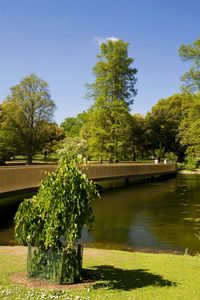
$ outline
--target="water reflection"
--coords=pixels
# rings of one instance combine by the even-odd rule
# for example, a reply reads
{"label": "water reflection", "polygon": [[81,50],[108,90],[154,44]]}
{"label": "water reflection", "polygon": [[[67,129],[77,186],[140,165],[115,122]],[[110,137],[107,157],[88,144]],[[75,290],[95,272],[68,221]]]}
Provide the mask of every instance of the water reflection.
{"label": "water reflection", "polygon": [[200,200],[199,196],[200,190],[200,177],[194,176],[180,176],[169,180],[152,184],[140,185],[105,192],[101,200],[96,203],[94,209],[96,218],[93,233],[89,235],[90,241],[84,236],[84,241],[89,244],[90,243],[96,244],[100,247],[108,247],[125,249],[129,248],[149,250],[174,250],[183,251],[187,248],[192,251],[200,251],[200,242],[195,235],[200,229],[198,218],[200,215]]}
{"label": "water reflection", "polygon": [[4,199],[0,199],[0,245],[13,245],[15,244],[14,235],[13,221],[15,213],[20,203],[23,199],[32,197],[34,193],[33,192],[10,197]]}
{"label": "water reflection", "polygon": [[[89,235],[85,229],[81,240],[84,244],[96,247],[122,249],[162,250],[173,250],[184,252],[187,247],[191,251],[200,251],[200,242],[196,236],[200,231],[200,176],[191,175],[186,177],[185,175],[165,181],[153,183],[143,184],[103,191],[101,200],[96,201],[94,205],[95,221],[93,231]],[[16,201],[13,201],[9,204],[0,200],[0,244],[14,243],[12,224],[13,216],[17,206],[21,198]]]}

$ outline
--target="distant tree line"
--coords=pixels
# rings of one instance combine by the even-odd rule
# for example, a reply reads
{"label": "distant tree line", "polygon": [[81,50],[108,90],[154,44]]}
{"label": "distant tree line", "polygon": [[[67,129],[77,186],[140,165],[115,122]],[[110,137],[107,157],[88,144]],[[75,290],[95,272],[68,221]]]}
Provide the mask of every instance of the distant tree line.
{"label": "distant tree line", "polygon": [[61,125],[67,137],[63,144],[63,149],[67,150],[75,140],[85,145],[83,151],[90,159],[115,161],[122,160],[138,160],[148,158],[167,158],[182,162],[186,159],[198,159],[200,150],[199,119],[200,113],[200,40],[189,46],[181,45],[179,52],[181,58],[185,61],[189,60],[194,62],[194,66],[185,74],[181,78],[184,82],[181,93],[173,95],[165,99],[160,99],[154,107],[144,116],[137,114],[132,115],[130,112],[130,107],[133,103],[137,91],[135,88],[137,70],[131,66],[134,60],[128,57],[128,44],[120,40],[115,42],[109,41],[101,46],[101,53],[97,56],[98,61],[94,67],[93,72],[95,79],[94,83],[87,85],[88,89],[87,97],[91,97],[94,101],[94,103],[89,110],[80,114],[76,117],[66,119]]}
{"label": "distant tree line", "polygon": [[0,104],[0,159],[1,163],[14,156],[19,154],[27,156],[27,163],[31,164],[35,154],[42,153],[44,157],[55,156],[64,156],[70,152],[81,154],[88,159],[93,160],[115,162],[122,160],[138,160],[152,158],[172,158],[179,162],[192,159],[198,160],[200,155],[200,52],[200,38],[191,45],[182,45],[179,50],[179,54],[183,61],[192,61],[193,67],[181,77],[183,84],[181,93],[173,95],[165,99],[160,99],[145,116],[138,114],[131,114],[131,106],[137,93],[135,86],[137,81],[137,70],[133,67],[134,59],[128,56],[128,43],[121,40],[109,41],[100,45],[100,52],[97,56],[98,61],[93,68],[94,82],[87,85],[87,98],[93,98],[93,103],[90,108],[77,116],[66,118],[59,127],[53,120],[53,113],[55,109],[55,105],[49,93],[48,84],[34,74],[23,79],[20,83],[11,89],[11,94]]}

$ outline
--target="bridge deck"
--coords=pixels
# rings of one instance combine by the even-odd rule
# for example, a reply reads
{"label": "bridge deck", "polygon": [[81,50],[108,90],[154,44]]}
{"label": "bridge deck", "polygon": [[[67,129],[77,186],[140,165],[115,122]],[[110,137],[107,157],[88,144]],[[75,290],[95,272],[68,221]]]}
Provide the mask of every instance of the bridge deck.
{"label": "bridge deck", "polygon": [[[89,178],[95,181],[99,181],[120,178],[126,178],[138,176],[149,176],[167,174],[176,172],[176,164],[159,164],[137,163],[120,163],[118,164],[93,164],[87,165],[85,173],[87,173]],[[42,179],[46,176],[48,172],[54,171],[57,165],[33,165],[31,166],[12,166],[0,167],[0,193],[4,193],[14,191],[38,187]],[[81,166],[80,166],[80,169],[86,168]]]}

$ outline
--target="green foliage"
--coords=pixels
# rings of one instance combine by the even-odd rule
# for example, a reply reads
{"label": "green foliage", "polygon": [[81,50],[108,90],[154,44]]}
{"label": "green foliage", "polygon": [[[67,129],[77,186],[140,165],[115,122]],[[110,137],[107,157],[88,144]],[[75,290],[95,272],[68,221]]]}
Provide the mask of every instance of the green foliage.
{"label": "green foliage", "polygon": [[198,168],[200,164],[200,161],[198,159],[190,158],[188,157],[186,161],[185,168],[186,166],[186,169],[190,170],[194,170]]}
{"label": "green foliage", "polygon": [[82,126],[82,122],[81,121],[78,117],[78,116],[76,117],[69,117],[64,120],[61,124],[61,129],[62,127],[64,131],[67,136],[72,137],[79,136],[79,133]]}
{"label": "green foliage", "polygon": [[178,169],[192,170],[191,171],[198,169],[196,168],[199,168],[200,164],[200,160],[198,159],[197,159],[190,157],[186,157],[185,161],[182,163],[178,163],[177,168],[178,166]]}
{"label": "green foliage", "polygon": [[81,130],[85,123],[87,122],[89,111],[85,111],[79,114],[75,117],[69,117],[64,120],[61,124],[60,126],[64,131],[66,137],[75,138],[82,136],[81,135]]}
{"label": "green foliage", "polygon": [[167,154],[166,152],[164,156],[167,160],[172,161],[174,161],[172,162],[176,161],[177,157],[173,152],[167,152]]}
{"label": "green foliage", "polygon": [[64,133],[62,128],[60,127],[55,123],[48,123],[50,124],[46,124],[46,140],[45,144],[42,145],[42,154],[44,155],[44,159],[46,160],[50,157],[55,157],[55,153],[58,148],[59,148],[60,144],[64,138]]}
{"label": "green foliage", "polygon": [[40,231],[43,225],[44,221],[42,220],[41,213],[41,209],[40,204],[37,199],[37,196],[33,196],[33,198],[31,199],[25,199],[20,205],[15,216],[15,231],[16,241],[21,244],[26,245],[28,245],[28,243],[39,245],[40,233]]}
{"label": "green foliage", "polygon": [[123,101],[119,100],[114,100],[110,103],[105,101],[103,105],[102,105],[101,101],[97,102],[94,108],[90,113],[87,124],[83,127],[82,132],[82,136],[87,139],[89,151],[89,156],[97,159],[110,160],[114,161],[118,160],[123,159],[126,153],[127,146],[130,139],[131,133],[131,124],[132,120],[131,116],[128,111],[126,105]]}
{"label": "green foliage", "polygon": [[[30,243],[48,250],[50,248],[56,248],[60,249],[63,247],[63,243],[71,247],[80,237],[82,228],[85,224],[89,225],[93,222],[92,202],[97,195],[95,184],[87,178],[87,176],[79,171],[73,160],[65,159],[60,164],[57,170],[46,177],[41,184],[37,195],[30,199],[23,201],[20,205],[15,217],[15,231],[17,243],[24,244]],[[64,242],[61,242],[61,237]]]}
{"label": "green foliage", "polygon": [[[66,257],[73,256],[75,244],[81,235],[81,231],[84,225],[91,226],[94,218],[92,208],[92,202],[98,194],[94,183],[84,174],[78,169],[73,158],[69,157],[61,161],[57,170],[46,177],[41,184],[37,195],[31,199],[25,200],[21,203],[15,217],[15,234],[17,242],[24,245],[31,244],[38,247],[38,254],[41,258],[35,260],[36,268],[41,269],[40,262],[44,251],[55,253],[64,249],[68,252]],[[68,266],[76,273],[78,272],[74,267],[74,260],[71,261],[72,266]],[[67,274],[64,278],[69,278],[65,281],[63,278],[63,282],[68,281],[70,276],[76,277],[76,275]],[[76,256],[75,261],[80,261]],[[46,272],[41,271],[42,274]]]}
{"label": "green foliage", "polygon": [[130,106],[133,102],[136,91],[135,87],[137,70],[132,67],[133,59],[128,57],[128,44],[121,40],[116,41],[109,41],[106,43],[101,44],[101,52],[97,57],[99,60],[93,68],[93,73],[95,77],[95,82],[88,85],[88,92],[87,97],[92,97],[95,102],[88,116],[88,121],[82,128],[81,133],[88,142],[90,155],[96,158],[114,160],[122,159],[126,150],[131,133],[131,117],[129,113]]}
{"label": "green foliage", "polygon": [[179,136],[180,142],[183,146],[187,148],[186,152],[189,157],[192,158],[196,158],[200,157],[200,94],[193,96],[193,102],[190,102],[190,107],[189,107],[187,115],[183,119],[180,124],[179,129]]}
{"label": "green foliage", "polygon": [[148,129],[149,140],[151,144],[151,148],[154,154],[157,148],[161,152],[163,157],[166,153],[171,152],[175,154],[180,162],[185,158],[186,147],[180,142],[179,129],[180,123],[184,120],[187,115],[188,110],[192,102],[194,101],[195,95],[183,93],[174,95],[166,99],[160,99],[147,115],[146,118]]}
{"label": "green foliage", "polygon": [[183,90],[187,92],[191,92],[200,91],[200,38],[199,38],[191,45],[182,45],[179,49],[179,54],[183,61],[187,61],[195,63],[194,64],[190,70],[184,74],[181,78],[182,81],[184,81],[184,85],[182,87]]}
{"label": "green foliage", "polygon": [[142,158],[146,155],[148,155],[148,150],[149,144],[147,130],[147,125],[146,120],[142,115],[138,114],[134,114],[132,117],[131,132],[130,142],[128,144],[128,148],[130,155],[133,160],[140,159],[144,159]]}
{"label": "green foliage", "polygon": [[15,141],[13,134],[4,130],[0,129],[0,165],[1,165],[5,164],[6,160],[10,160],[10,158],[14,156],[16,152]]}
{"label": "green foliage", "polygon": [[2,104],[0,104],[0,165],[1,165],[5,164],[6,160],[8,160],[13,156],[15,155],[16,151],[16,144],[15,137],[12,132],[8,131],[3,128],[3,111]]}
{"label": "green foliage", "polygon": [[74,136],[74,137],[67,136],[64,140],[62,144],[61,143],[59,149],[57,149],[56,154],[57,152],[57,156],[59,159],[67,157],[69,154],[69,153],[75,157],[80,156],[84,158],[88,157],[87,156],[87,144],[86,140],[78,136]]}
{"label": "green foliage", "polygon": [[3,103],[2,105],[3,113],[3,128],[15,135],[15,140],[18,141],[18,154],[23,154],[27,156],[27,163],[31,165],[33,156],[37,151],[41,151],[42,147],[48,140],[48,123],[52,121],[55,105],[50,95],[47,83],[34,74],[26,77],[17,85],[11,88],[11,93]]}
{"label": "green foliage", "polygon": [[110,40],[106,43],[102,43],[100,49],[101,47],[101,53],[97,57],[99,60],[93,68],[93,73],[96,78],[95,83],[87,85],[88,87],[88,93],[87,97],[91,97],[95,99],[100,99],[105,100],[109,102],[116,99],[120,99],[124,101],[128,106],[133,104],[133,99],[137,92],[135,88],[136,79],[135,75],[137,72],[137,70],[131,66],[134,60],[128,56],[128,43],[121,40],[115,41],[110,41]]}

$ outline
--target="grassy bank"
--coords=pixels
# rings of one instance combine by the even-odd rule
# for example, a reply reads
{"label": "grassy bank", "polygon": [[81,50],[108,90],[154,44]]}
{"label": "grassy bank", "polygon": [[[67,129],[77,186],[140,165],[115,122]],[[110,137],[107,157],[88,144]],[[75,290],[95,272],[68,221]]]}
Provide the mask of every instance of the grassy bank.
{"label": "grassy bank", "polygon": [[57,299],[64,300],[115,299],[146,299],[144,300],[153,299],[175,299],[186,300],[191,299],[195,300],[200,299],[200,287],[199,283],[200,273],[200,257],[182,256],[167,254],[155,254],[135,253],[111,250],[84,249],[84,266],[87,276],[94,279],[94,283],[88,283],[84,285],[77,285],[72,288],[63,288],[49,286],[55,290],[50,290],[48,286],[40,285],[38,286],[32,282],[27,287],[27,282],[21,280],[26,286],[19,283],[13,283],[12,278],[23,278],[26,267],[26,247],[0,247],[0,299],[9,299],[15,300],[17,299],[46,300]]}

